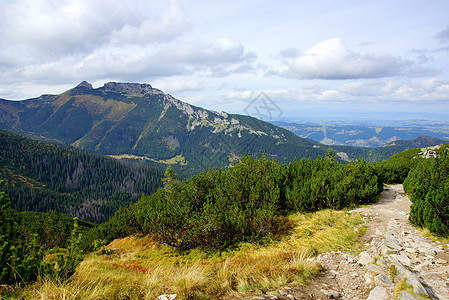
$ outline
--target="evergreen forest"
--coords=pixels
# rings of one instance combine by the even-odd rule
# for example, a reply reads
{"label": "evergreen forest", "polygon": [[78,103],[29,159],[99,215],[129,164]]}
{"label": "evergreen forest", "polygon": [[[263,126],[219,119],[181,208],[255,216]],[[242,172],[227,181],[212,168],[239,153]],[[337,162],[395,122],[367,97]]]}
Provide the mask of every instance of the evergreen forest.
{"label": "evergreen forest", "polygon": [[108,157],[37,141],[12,133],[0,130],[0,172],[5,182],[5,192],[10,196],[12,208],[18,211],[25,211],[46,212],[51,210],[87,221],[100,223],[109,219],[119,207],[137,201],[144,194],[153,194],[162,184],[163,172],[151,167],[136,163],[120,161]]}

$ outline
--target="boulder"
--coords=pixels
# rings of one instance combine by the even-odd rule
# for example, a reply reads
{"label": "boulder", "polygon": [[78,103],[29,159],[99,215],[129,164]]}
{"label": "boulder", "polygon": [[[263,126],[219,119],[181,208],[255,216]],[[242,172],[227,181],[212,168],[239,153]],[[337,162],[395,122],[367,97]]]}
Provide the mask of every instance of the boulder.
{"label": "boulder", "polygon": [[373,256],[372,255],[365,251],[363,251],[362,253],[361,251],[359,258],[358,263],[363,265],[367,265],[372,264],[375,260]]}
{"label": "boulder", "polygon": [[371,290],[371,291],[367,300],[388,300],[392,297],[391,296],[388,291],[385,287],[378,286]]}
{"label": "boulder", "polygon": [[389,287],[393,286],[393,282],[389,277],[384,274],[378,274],[374,279],[374,283],[376,286]]}

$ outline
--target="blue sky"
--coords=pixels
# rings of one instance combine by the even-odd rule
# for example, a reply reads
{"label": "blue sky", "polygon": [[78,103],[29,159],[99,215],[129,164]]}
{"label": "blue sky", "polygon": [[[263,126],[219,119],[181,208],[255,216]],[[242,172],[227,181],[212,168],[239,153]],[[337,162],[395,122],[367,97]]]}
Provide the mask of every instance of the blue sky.
{"label": "blue sky", "polygon": [[55,94],[62,92],[85,80],[98,87],[109,81],[148,83],[179,99],[204,108],[240,114],[260,92],[264,92],[283,111],[282,118],[300,119],[307,116],[346,116],[350,118],[390,118],[392,113],[396,113],[398,119],[423,116],[427,118],[449,118],[449,0],[344,1],[317,0],[279,1],[206,1],[193,0],[179,1],[89,1],[0,0],[0,99],[25,99],[46,93]]}

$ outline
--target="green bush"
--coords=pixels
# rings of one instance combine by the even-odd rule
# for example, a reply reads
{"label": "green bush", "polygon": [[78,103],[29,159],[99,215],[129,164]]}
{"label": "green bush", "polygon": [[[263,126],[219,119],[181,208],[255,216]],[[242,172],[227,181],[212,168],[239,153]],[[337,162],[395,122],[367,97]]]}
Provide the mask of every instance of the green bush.
{"label": "green bush", "polygon": [[407,178],[404,182],[404,188],[412,202],[410,217],[410,222],[415,225],[428,228],[432,232],[438,235],[448,237],[449,235],[449,153],[447,149],[443,149],[439,151],[439,157],[430,159],[420,159],[417,167],[410,172]]}
{"label": "green bush", "polygon": [[403,183],[409,174],[410,170],[414,169],[419,161],[417,158],[419,153],[420,149],[410,149],[403,152],[395,154],[385,161],[380,161],[375,164],[376,172],[380,178],[382,182],[388,184],[399,183]]}
{"label": "green bush", "polygon": [[[35,233],[31,241],[24,239],[20,230],[13,218],[19,214],[10,208],[11,203],[6,193],[2,191],[0,194],[0,284],[16,284],[24,282],[31,282],[35,280],[40,276],[47,275],[61,279],[66,279],[72,275],[81,260],[81,252],[79,246],[80,237],[78,233],[78,224],[76,218],[74,222],[74,227],[68,248],[64,256],[59,250],[53,250],[58,253],[56,260],[49,261],[44,258],[46,254],[43,247],[38,245],[38,239]],[[0,181],[1,186],[4,181]]]}
{"label": "green bush", "polygon": [[383,188],[382,183],[376,175],[374,166],[361,159],[346,165],[340,164],[329,159],[319,158],[314,161],[308,160],[295,161],[287,165],[279,164],[265,156],[254,160],[248,154],[239,163],[225,169],[210,170],[199,174],[186,181],[178,181],[172,170],[167,169],[164,189],[159,189],[154,195],[144,196],[136,203],[121,209],[106,223],[102,224],[89,233],[82,246],[86,249],[93,249],[94,241],[101,239],[109,241],[115,238],[136,234],[148,234],[158,241],[182,249],[202,247],[221,249],[242,241],[249,242],[257,242],[273,234],[276,230],[276,225],[286,215],[296,211],[309,212],[327,208],[334,208],[338,209],[372,202]]}

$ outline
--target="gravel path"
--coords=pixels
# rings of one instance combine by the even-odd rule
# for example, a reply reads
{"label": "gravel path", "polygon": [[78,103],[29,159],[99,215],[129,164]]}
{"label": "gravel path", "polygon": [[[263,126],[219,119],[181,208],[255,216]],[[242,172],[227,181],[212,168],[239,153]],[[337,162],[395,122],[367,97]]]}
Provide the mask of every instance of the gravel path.
{"label": "gravel path", "polygon": [[335,252],[322,254],[313,260],[322,264],[324,271],[310,281],[306,287],[288,287],[279,290],[279,296],[273,296],[259,297],[259,299],[367,299],[371,300],[390,299],[434,299],[449,300],[449,244],[443,245],[421,236],[418,231],[408,223],[411,202],[404,193],[402,185],[398,184],[386,186],[379,203],[351,211],[363,214],[367,227],[366,235],[362,238],[364,252],[357,253]]}

